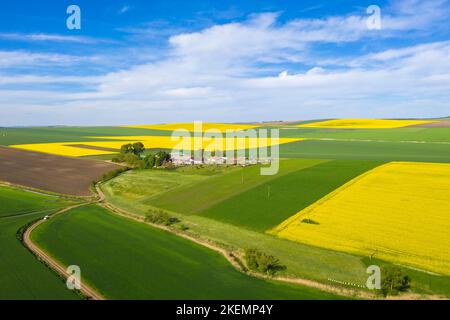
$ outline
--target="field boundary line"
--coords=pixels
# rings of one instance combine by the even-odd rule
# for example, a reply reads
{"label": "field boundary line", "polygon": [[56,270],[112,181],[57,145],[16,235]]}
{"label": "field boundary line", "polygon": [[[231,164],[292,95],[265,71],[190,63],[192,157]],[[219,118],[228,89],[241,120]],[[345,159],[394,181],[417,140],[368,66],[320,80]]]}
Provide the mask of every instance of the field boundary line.
{"label": "field boundary line", "polygon": [[384,140],[362,139],[350,139],[330,138],[306,138],[310,140],[325,141],[333,141],[354,142],[366,142],[387,143],[399,143],[420,144],[443,144],[445,145],[450,144],[450,141],[435,141],[413,140]]}
{"label": "field boundary line", "polygon": [[1,180],[0,181],[0,186],[18,189],[27,192],[29,192],[45,196],[49,196],[62,198],[66,198],[76,200],[95,200],[96,198],[94,194],[90,196],[81,196],[59,193],[45,190],[31,187],[29,186],[22,185]]}
{"label": "field boundary line", "polygon": [[[32,242],[31,237],[31,233],[40,225],[46,221],[44,219],[40,219],[34,223],[29,226],[25,231],[23,237],[23,242],[26,247],[35,254],[38,259],[43,261],[52,269],[66,279],[72,275],[67,272],[65,267],[59,262],[54,259],[47,253],[42,249]],[[80,290],[84,295],[93,300],[106,300],[103,296],[94,289],[82,281]],[[62,209],[58,211],[51,215],[53,217],[79,207],[95,203],[96,202],[89,202],[70,206]]]}

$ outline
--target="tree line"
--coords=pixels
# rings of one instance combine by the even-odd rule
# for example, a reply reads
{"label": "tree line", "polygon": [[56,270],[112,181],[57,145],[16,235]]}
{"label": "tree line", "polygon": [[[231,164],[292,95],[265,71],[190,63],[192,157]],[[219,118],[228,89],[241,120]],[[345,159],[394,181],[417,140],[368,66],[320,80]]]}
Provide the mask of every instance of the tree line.
{"label": "tree line", "polygon": [[155,153],[151,153],[145,154],[146,149],[142,142],[136,142],[122,145],[119,154],[111,161],[118,163],[125,163],[131,167],[135,168],[144,169],[149,169],[157,167],[161,167],[171,163],[171,154],[165,151],[160,151]]}

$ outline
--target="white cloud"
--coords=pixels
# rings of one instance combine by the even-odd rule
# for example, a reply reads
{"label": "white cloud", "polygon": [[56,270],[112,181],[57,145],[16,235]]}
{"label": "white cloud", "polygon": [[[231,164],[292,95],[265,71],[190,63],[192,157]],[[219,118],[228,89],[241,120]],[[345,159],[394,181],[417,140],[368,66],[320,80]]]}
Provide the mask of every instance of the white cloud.
{"label": "white cloud", "polygon": [[85,62],[98,63],[100,62],[100,58],[96,56],[77,56],[60,54],[44,53],[38,53],[23,51],[0,51],[0,68],[16,67],[37,66],[53,66],[57,65],[61,66],[65,65],[67,66],[71,66],[75,63]]}
{"label": "white cloud", "polygon": [[[169,38],[170,49],[163,59],[97,77],[0,77],[0,83],[60,83],[76,82],[80,85],[90,84],[94,90],[83,92],[49,92],[2,90],[0,104],[0,116],[4,115],[3,105],[15,105],[18,111],[27,109],[27,101],[30,109],[52,113],[52,119],[65,123],[69,121],[96,124],[146,122],[188,121],[196,119],[222,121],[241,121],[351,116],[392,117],[436,116],[450,113],[448,101],[450,97],[450,42],[440,41],[366,53],[360,56],[330,54],[326,57],[318,56],[315,44],[343,45],[366,38],[403,36],[403,32],[415,32],[419,25],[425,29],[446,13],[438,12],[443,2],[438,0],[433,5],[423,5],[421,18],[407,6],[389,8],[382,33],[376,33],[366,28],[365,16],[352,15],[319,19],[299,19],[280,24],[277,13],[255,15],[246,21],[213,26],[197,32],[179,34]],[[310,66],[306,71],[290,70],[289,64],[304,66]],[[421,20],[419,24],[410,23]]]}
{"label": "white cloud", "polygon": [[125,5],[119,9],[118,14],[123,14],[129,11],[130,10],[130,6],[126,5]]}
{"label": "white cloud", "polygon": [[27,34],[25,33],[0,33],[0,39],[5,40],[21,41],[30,42],[58,42],[67,43],[71,42],[73,43],[88,44],[92,44],[100,42],[107,42],[110,40],[97,39],[88,37],[80,36],[60,35],[56,34],[36,33]]}

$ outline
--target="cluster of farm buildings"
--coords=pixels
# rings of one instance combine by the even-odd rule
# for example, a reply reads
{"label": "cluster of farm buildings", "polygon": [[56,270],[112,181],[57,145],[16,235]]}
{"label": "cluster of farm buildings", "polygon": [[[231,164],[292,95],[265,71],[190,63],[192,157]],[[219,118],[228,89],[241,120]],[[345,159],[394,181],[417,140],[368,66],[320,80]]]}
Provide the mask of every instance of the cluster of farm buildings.
{"label": "cluster of farm buildings", "polygon": [[172,153],[171,158],[172,164],[177,166],[188,165],[208,164],[213,165],[244,165],[267,164],[271,164],[271,158],[256,158],[238,157],[230,158],[226,156],[206,156],[195,157],[191,155],[181,155],[176,153]]}

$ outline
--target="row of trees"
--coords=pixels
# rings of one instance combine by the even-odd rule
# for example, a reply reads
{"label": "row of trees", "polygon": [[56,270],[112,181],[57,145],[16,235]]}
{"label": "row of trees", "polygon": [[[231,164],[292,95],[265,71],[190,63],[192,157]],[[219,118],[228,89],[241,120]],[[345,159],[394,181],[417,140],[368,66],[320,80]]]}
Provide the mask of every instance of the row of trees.
{"label": "row of trees", "polygon": [[161,167],[171,162],[171,158],[170,153],[164,151],[160,151],[155,153],[150,153],[144,156],[143,155],[145,151],[145,145],[141,142],[137,142],[123,145],[122,144],[120,154],[116,157],[111,160],[114,162],[121,163],[125,163],[131,167],[143,169],[150,169],[156,167]]}

